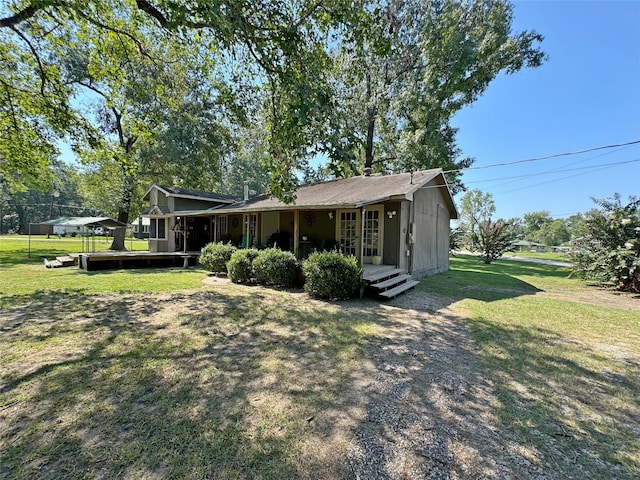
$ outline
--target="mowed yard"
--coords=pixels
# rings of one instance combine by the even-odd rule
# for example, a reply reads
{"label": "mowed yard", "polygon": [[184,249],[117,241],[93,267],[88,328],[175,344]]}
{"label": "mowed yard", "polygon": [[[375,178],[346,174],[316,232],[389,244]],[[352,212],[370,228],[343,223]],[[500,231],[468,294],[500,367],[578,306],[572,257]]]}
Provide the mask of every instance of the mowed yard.
{"label": "mowed yard", "polygon": [[568,277],[569,269],[504,260],[487,267],[473,257],[452,257],[451,271],[425,280],[411,293],[386,304],[369,300],[330,302],[313,300],[303,293],[235,285],[196,269],[159,269],[89,272],[72,269],[45,269],[39,256],[46,255],[46,244],[29,259],[6,237],[0,237],[0,479],[85,478],[638,478],[640,467],[640,299],[592,288]]}

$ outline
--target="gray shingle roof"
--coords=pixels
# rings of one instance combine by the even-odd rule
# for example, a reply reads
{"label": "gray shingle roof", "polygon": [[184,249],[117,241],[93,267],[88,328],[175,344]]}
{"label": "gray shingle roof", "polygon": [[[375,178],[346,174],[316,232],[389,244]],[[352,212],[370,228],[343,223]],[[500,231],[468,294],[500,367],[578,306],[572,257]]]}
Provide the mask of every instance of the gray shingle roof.
{"label": "gray shingle roof", "polygon": [[[428,184],[443,188],[446,192],[447,203],[453,218],[457,218],[457,212],[442,169],[432,169],[418,172],[383,175],[360,176],[301,186],[297,191],[294,203],[287,204],[268,194],[254,196],[246,201],[235,199],[230,196],[181,188],[155,185],[170,195],[217,200],[228,204],[198,211],[181,212],[186,215],[207,215],[217,213],[234,213],[277,210],[291,210],[300,208],[315,209],[358,208],[365,205],[394,200],[411,200],[414,192]],[[162,214],[166,212],[153,212],[147,210],[143,214]],[[149,200],[147,192],[144,200]]]}
{"label": "gray shingle roof", "polygon": [[[268,195],[253,197],[247,201],[238,202],[218,209],[222,212],[291,209],[304,207],[317,209],[343,207],[354,207],[381,202],[394,199],[409,199],[415,190],[442,175],[442,169],[435,169],[418,172],[389,175],[381,175],[361,176],[302,186],[297,190],[295,202],[289,206],[276,198]],[[443,188],[447,188],[446,183],[442,177]]]}
{"label": "gray shingle roof", "polygon": [[159,206],[155,205],[146,208],[143,210],[142,215],[165,215],[170,213],[169,207],[165,206]]}

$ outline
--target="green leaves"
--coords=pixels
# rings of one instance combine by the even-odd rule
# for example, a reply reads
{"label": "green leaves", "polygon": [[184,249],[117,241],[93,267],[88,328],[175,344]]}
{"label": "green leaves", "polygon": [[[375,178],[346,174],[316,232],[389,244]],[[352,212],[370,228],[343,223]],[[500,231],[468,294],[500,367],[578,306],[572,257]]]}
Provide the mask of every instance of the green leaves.
{"label": "green leaves", "polygon": [[571,258],[574,263],[574,272],[585,279],[612,284],[621,289],[638,292],[640,288],[640,200],[634,197],[629,197],[629,204],[623,205],[620,197],[617,193],[612,199],[602,200],[593,199],[602,209],[592,210],[585,215],[584,235],[574,241]]}
{"label": "green leaves", "polygon": [[463,189],[460,170],[470,166],[474,159],[463,156],[456,144],[456,129],[449,124],[458,111],[476,100],[500,72],[514,73],[522,68],[539,66],[546,56],[537,46],[543,38],[534,32],[511,33],[512,9],[508,2],[490,0],[470,2],[451,0],[411,0],[400,4],[389,2],[371,2],[367,9],[370,23],[359,38],[342,43],[335,82],[340,96],[336,113],[343,125],[356,131],[349,143],[351,150],[364,164],[378,171],[406,171],[438,167],[450,171],[448,178],[454,192]]}
{"label": "green leaves", "polygon": [[[17,187],[46,185],[47,167],[61,138],[66,138],[85,159],[95,156],[88,151],[100,149],[119,166],[121,184],[137,188],[138,175],[166,174],[171,183],[199,182],[210,185],[221,176],[220,165],[242,155],[233,152],[235,133],[259,118],[265,152],[260,159],[270,176],[270,192],[286,201],[293,201],[301,168],[312,157],[321,153],[330,159],[329,171],[344,176],[360,173],[364,160],[378,171],[402,171],[443,166],[454,191],[463,189],[459,170],[469,166],[474,159],[463,156],[456,144],[456,129],[450,126],[452,115],[479,97],[497,74],[539,65],[545,58],[538,45],[542,37],[534,32],[511,33],[512,9],[507,1],[410,0],[402,3],[385,1],[352,2],[347,0],[282,2],[277,0],[215,2],[200,0],[157,1],[131,0],[36,0],[22,3],[23,10],[0,7],[0,118],[3,176]],[[134,191],[126,191],[121,200],[123,219]]]}

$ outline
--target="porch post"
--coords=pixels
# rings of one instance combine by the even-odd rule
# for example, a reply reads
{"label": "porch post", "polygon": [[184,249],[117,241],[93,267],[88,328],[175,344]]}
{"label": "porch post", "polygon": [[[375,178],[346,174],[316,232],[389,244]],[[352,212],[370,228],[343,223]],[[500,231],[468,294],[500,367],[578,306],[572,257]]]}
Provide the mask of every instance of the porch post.
{"label": "porch post", "polygon": [[362,210],[361,228],[360,243],[360,264],[363,265],[364,251],[364,243],[365,221],[365,217],[366,209],[363,205]]}
{"label": "porch post", "polygon": [[294,230],[293,234],[294,238],[294,254],[297,258],[298,257],[299,247],[299,210],[295,208],[294,213]]}
{"label": "porch post", "polygon": [[245,222],[245,230],[244,234],[245,238],[245,248],[249,248],[250,238],[249,240],[250,224],[250,214],[245,214],[243,218],[244,218]]}

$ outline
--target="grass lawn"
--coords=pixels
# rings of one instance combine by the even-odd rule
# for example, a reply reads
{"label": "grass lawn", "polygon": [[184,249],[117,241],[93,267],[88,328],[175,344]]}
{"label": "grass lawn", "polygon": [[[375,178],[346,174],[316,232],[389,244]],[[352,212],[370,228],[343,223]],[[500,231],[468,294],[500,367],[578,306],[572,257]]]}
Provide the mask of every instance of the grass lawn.
{"label": "grass lawn", "polygon": [[[107,251],[112,243],[112,238],[104,236],[86,237],[58,237],[53,235],[49,238],[44,235],[34,235],[30,237],[26,235],[1,235],[0,240],[0,266],[29,263],[43,263],[43,257],[51,260],[58,256],[89,251]],[[130,250],[143,251],[148,249],[148,241],[128,238],[125,242],[125,247]]]}
{"label": "grass lawn", "polygon": [[[207,273],[198,269],[158,269],[85,272],[74,269],[45,269],[40,260],[30,263],[6,262],[5,238],[0,243],[0,479],[57,478],[352,478],[341,457],[350,436],[330,420],[332,412],[352,414],[339,400],[367,358],[370,346],[380,342],[394,326],[394,315],[413,315],[412,311],[367,301],[333,303],[310,300],[305,294],[222,283],[203,283]],[[569,269],[503,260],[487,267],[474,257],[452,258],[451,271],[422,281],[414,294],[437,298],[469,326],[480,353],[479,367],[494,382],[497,399],[493,414],[505,434],[504,445],[525,445],[527,461],[544,466],[551,478],[630,479],[640,477],[640,367],[640,314],[596,301],[599,293],[568,277]]]}
{"label": "grass lawn", "polygon": [[[497,413],[501,421],[533,448],[532,462],[551,464],[559,478],[640,478],[640,310],[626,310],[621,297],[620,308],[599,300],[600,291],[568,277],[569,269],[509,261],[499,261],[486,268],[477,258],[460,256],[452,259],[450,272],[427,279],[418,286],[425,294],[436,293],[450,300],[454,309],[467,323],[496,384],[500,402]],[[624,296],[626,303],[640,302],[640,298]]]}
{"label": "grass lawn", "polygon": [[[154,269],[138,270],[117,270],[101,272],[88,272],[72,268],[44,269],[43,258],[53,259],[57,256],[82,251],[82,240],[78,237],[59,238],[31,237],[31,258],[28,257],[28,236],[0,236],[0,307],[22,304],[34,300],[46,298],[56,292],[63,292],[69,296],[74,296],[99,293],[108,294],[119,294],[139,292],[162,292],[190,288],[202,288],[202,280],[207,274],[201,270]],[[127,240],[126,247],[135,250],[147,250],[147,240]],[[96,237],[96,251],[107,250],[111,243],[108,237]]]}
{"label": "grass lawn", "polygon": [[504,255],[525,258],[529,258],[549,260],[560,261],[566,262],[570,261],[568,257],[564,253],[550,252],[508,252]]}

